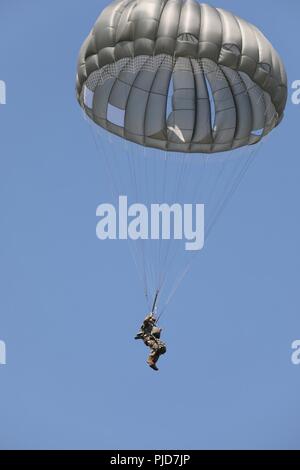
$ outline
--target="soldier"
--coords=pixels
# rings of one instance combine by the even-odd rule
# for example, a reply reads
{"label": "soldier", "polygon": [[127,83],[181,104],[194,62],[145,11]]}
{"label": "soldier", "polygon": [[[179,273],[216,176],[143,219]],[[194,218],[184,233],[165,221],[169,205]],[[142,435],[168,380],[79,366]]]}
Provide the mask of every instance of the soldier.
{"label": "soldier", "polygon": [[152,312],[146,316],[141,326],[140,330],[136,336],[135,335],[135,339],[143,339],[143,338],[146,334],[147,336],[151,335],[153,328],[155,327],[156,319]]}
{"label": "soldier", "polygon": [[147,360],[148,365],[153,369],[157,371],[158,369],[156,364],[160,356],[166,352],[166,345],[160,339],[162,329],[156,325],[156,318],[152,312],[146,316],[139,332],[135,337],[135,339],[142,339],[145,345],[151,349],[151,352]]}

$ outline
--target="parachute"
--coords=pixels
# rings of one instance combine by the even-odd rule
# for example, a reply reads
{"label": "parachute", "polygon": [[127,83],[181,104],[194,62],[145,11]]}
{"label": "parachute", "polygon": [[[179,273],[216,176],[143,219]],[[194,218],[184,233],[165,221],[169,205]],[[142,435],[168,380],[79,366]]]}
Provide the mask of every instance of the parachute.
{"label": "parachute", "polygon": [[[287,98],[287,78],[283,63],[273,46],[256,27],[227,11],[191,0],[116,0],[104,9],[81,48],[78,61],[76,85],[78,101],[92,127],[100,153],[104,157],[116,194],[127,194],[132,200],[176,203],[196,200],[205,203],[206,217],[206,237],[247,170],[264,139],[282,120]],[[149,305],[160,303],[162,311],[162,293],[166,293],[163,305],[167,305],[189,267],[191,261],[185,252],[185,260],[178,264],[182,247],[174,250],[174,240],[150,241],[141,238],[133,243],[132,252],[142,280]]]}

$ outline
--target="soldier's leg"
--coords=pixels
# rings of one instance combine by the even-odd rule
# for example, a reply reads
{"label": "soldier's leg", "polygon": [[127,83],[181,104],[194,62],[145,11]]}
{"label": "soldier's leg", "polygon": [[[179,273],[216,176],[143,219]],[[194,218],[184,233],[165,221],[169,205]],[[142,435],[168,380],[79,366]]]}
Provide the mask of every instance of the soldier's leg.
{"label": "soldier's leg", "polygon": [[157,342],[153,341],[150,346],[151,347],[151,351],[148,357],[147,362],[149,366],[155,370],[158,370],[156,363],[158,359],[159,355]]}
{"label": "soldier's leg", "polygon": [[147,361],[150,366],[156,370],[158,370],[156,364],[160,356],[166,353],[166,344],[161,341],[157,341],[155,344],[155,346],[152,346],[152,350]]}
{"label": "soldier's leg", "polygon": [[147,364],[153,369],[155,370],[159,370],[158,369],[156,365],[157,360],[156,356],[153,356],[151,352],[147,360]]}
{"label": "soldier's leg", "polygon": [[159,341],[158,345],[158,349],[159,355],[161,355],[165,354],[167,350],[166,347],[165,343],[164,343],[161,341]]}

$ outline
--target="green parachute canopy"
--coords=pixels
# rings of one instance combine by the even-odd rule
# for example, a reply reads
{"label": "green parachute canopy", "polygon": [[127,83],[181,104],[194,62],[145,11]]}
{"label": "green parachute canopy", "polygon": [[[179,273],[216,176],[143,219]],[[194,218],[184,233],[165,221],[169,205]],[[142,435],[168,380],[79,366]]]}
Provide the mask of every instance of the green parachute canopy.
{"label": "green parachute canopy", "polygon": [[116,0],[104,9],[81,48],[77,72],[77,98],[84,111],[95,123],[111,132],[136,143],[169,151],[206,153],[221,152],[257,143],[276,126],[282,119],[287,97],[287,80],[284,66],[278,54],[270,43],[256,27],[227,11],[191,0]]}

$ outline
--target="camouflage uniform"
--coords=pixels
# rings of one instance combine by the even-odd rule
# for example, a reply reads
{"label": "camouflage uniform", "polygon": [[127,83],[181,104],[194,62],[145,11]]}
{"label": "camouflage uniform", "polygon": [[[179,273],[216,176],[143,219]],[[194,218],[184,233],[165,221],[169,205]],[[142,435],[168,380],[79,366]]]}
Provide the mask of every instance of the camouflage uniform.
{"label": "camouflage uniform", "polygon": [[139,332],[136,336],[135,339],[142,339],[145,337],[143,336],[147,336],[151,335],[152,331],[155,326],[156,318],[150,313],[144,320]]}
{"label": "camouflage uniform", "polygon": [[136,335],[135,339],[142,339],[145,345],[151,349],[151,352],[147,360],[148,365],[155,370],[158,370],[156,363],[161,355],[166,353],[166,345],[160,339],[162,329],[156,326],[156,319],[151,312],[145,319],[141,327],[140,332]]}

